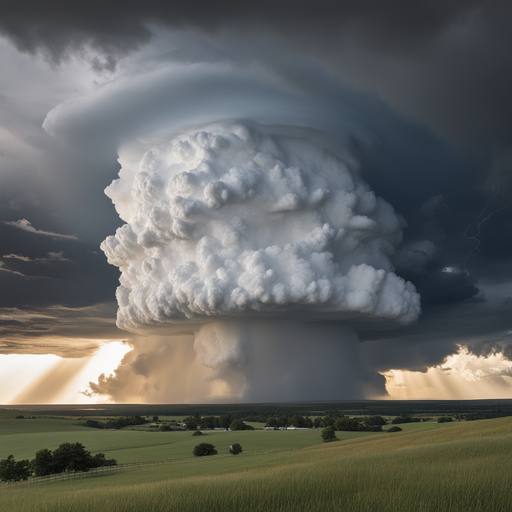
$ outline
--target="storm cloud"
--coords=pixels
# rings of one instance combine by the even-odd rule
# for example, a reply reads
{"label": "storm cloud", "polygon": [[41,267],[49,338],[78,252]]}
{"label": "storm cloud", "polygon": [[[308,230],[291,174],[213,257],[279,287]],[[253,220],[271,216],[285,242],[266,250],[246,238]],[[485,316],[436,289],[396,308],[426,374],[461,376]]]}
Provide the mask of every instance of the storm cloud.
{"label": "storm cloud", "polygon": [[[397,331],[372,328],[378,309],[358,320],[359,343],[338,325],[325,330],[325,338],[347,338],[346,353],[352,352],[357,370],[338,385],[348,390],[353,381],[369,396],[384,392],[377,374],[393,368],[424,371],[465,346],[480,356],[497,352],[509,355],[512,232],[510,163],[511,143],[510,6],[503,2],[315,2],[170,4],[151,0],[143,3],[69,5],[61,2],[7,2],[0,23],[3,68],[0,134],[0,202],[2,247],[0,271],[3,310],[30,314],[57,308],[43,324],[63,342],[38,344],[39,323],[4,319],[4,352],[59,351],[72,357],[94,345],[63,325],[80,308],[105,308],[111,339],[130,338],[134,348],[116,375],[103,377],[92,390],[123,401],[122,383],[143,401],[145,388],[154,401],[180,400],[166,391],[170,384],[152,353],[193,360],[202,379],[214,375],[236,388],[244,371],[252,377],[244,383],[248,398],[257,399],[253,389],[264,387],[246,358],[241,327],[234,328],[223,359],[216,360],[202,342],[183,342],[183,350],[168,349],[164,338],[149,340],[120,331],[111,331],[118,274],[98,248],[101,241],[119,231],[103,245],[111,262],[122,268],[119,326],[133,330],[166,326],[170,321],[191,322],[188,332],[199,333],[206,317],[219,322],[236,313],[250,321],[254,304],[261,303],[265,317],[277,314],[288,323],[301,309],[314,317],[312,303],[334,312],[326,321],[357,321],[349,315],[360,307],[343,306],[338,282],[350,283],[350,266],[366,265],[393,283],[412,283],[394,296],[398,304],[394,318],[412,324]],[[241,126],[253,134],[244,143],[262,149],[263,140],[272,140],[280,151],[266,150],[284,176],[278,184],[266,171],[242,169],[236,161],[213,167],[207,180],[199,156],[174,175],[164,170],[164,161],[177,155],[171,145],[213,130],[231,143]],[[349,214],[327,214],[345,171],[337,170],[333,180],[305,164],[304,131],[308,142],[347,167],[359,205]],[[367,232],[387,245],[376,250],[356,244],[364,258],[338,248],[335,234],[350,217],[362,214],[376,223]],[[270,204],[283,219],[268,241],[257,236],[258,214],[244,219],[244,230],[233,219],[253,201],[265,205],[262,224],[269,224]],[[299,274],[287,244],[298,246],[312,278],[294,289],[286,275]],[[262,271],[245,287],[239,286],[245,261],[244,250],[260,254]],[[174,261],[175,247],[193,244],[203,256]],[[189,397],[222,395],[218,379],[215,390],[210,383],[196,387]],[[362,213],[366,193],[390,212]],[[205,328],[199,339],[219,338],[222,327]],[[269,340],[283,332],[283,325],[274,324],[265,332]],[[102,191],[120,172],[120,181],[108,189],[117,213]],[[293,167],[299,167],[304,189],[292,184]],[[231,300],[238,287],[247,294],[244,304]],[[369,303],[386,303],[387,292],[376,292]],[[308,231],[303,218],[317,215],[318,225]],[[333,288],[320,300],[324,276]],[[413,326],[419,311],[414,289],[420,294],[423,314]],[[143,358],[156,372],[138,371]],[[194,261],[197,267],[183,274],[184,261]],[[368,275],[353,278],[359,292]],[[312,264],[316,254],[324,255],[323,264]],[[90,326],[91,341],[101,332]],[[197,145],[195,152],[218,150]],[[304,291],[316,282],[316,295]],[[130,375],[139,383],[129,387]],[[220,121],[224,128],[209,128]]]}

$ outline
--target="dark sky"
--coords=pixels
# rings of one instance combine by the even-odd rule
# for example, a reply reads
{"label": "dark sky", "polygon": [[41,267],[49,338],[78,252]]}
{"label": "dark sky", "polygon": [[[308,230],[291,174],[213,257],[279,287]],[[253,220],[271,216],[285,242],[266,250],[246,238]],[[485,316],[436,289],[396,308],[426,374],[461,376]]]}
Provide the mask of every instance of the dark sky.
{"label": "dark sky", "polygon": [[188,2],[136,1],[79,3],[52,1],[3,1],[0,25],[0,353],[54,353],[70,357],[92,350],[95,340],[129,338],[115,327],[115,292],[120,272],[108,264],[99,244],[123,222],[102,190],[118,175],[118,157],[131,158],[123,149],[127,141],[223,118],[245,118],[260,122],[308,124],[350,147],[359,160],[364,180],[405,218],[408,225],[393,260],[398,275],[413,282],[422,297],[423,313],[417,325],[402,332],[360,333],[372,365],[381,372],[391,368],[421,370],[440,363],[462,344],[481,356],[497,350],[512,358],[512,94],[512,4],[504,1],[332,1]]}

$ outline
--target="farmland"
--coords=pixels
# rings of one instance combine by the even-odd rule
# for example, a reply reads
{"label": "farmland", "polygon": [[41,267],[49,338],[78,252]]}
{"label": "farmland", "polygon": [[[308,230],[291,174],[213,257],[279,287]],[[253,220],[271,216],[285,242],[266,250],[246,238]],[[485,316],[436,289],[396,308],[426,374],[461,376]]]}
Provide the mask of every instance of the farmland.
{"label": "farmland", "polygon": [[[438,423],[434,420],[400,425],[404,431],[396,433],[337,432],[338,442],[321,443],[320,429],[289,431],[208,431],[205,436],[193,437],[189,431],[171,432],[90,429],[77,425],[76,419],[46,417],[16,420],[4,411],[0,417],[0,460],[12,453],[17,458],[32,458],[35,451],[44,447],[53,449],[63,442],[82,442],[93,454],[100,451],[121,463],[154,460],[162,462],[157,465],[118,469],[115,473],[76,480],[35,485],[13,485],[1,488],[0,509],[12,511],[159,511],[226,510],[249,511],[305,511],[314,507],[329,511],[385,511],[503,511],[511,509],[512,493],[508,478],[512,471],[512,418],[500,418],[466,422]],[[193,447],[200,441],[211,443],[218,449],[219,455],[195,458],[191,456]],[[228,454],[229,444],[240,443],[245,451],[235,457]]]}

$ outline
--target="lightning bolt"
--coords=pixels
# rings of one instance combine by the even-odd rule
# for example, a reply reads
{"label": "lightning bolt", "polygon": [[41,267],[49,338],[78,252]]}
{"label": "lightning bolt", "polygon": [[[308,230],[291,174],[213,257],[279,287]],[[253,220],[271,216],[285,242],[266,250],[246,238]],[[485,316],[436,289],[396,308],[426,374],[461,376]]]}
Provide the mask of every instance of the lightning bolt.
{"label": "lightning bolt", "polygon": [[[471,258],[478,255],[481,243],[480,238],[481,228],[484,223],[495,214],[504,210],[509,207],[509,202],[503,204],[499,196],[499,191],[495,195],[488,200],[485,207],[481,211],[477,219],[473,223],[469,224],[463,233],[466,239],[475,242],[475,246],[466,257],[463,262],[461,268],[465,268],[466,262]],[[474,230],[475,234],[471,235],[468,233]],[[493,207],[493,203],[495,203]]]}

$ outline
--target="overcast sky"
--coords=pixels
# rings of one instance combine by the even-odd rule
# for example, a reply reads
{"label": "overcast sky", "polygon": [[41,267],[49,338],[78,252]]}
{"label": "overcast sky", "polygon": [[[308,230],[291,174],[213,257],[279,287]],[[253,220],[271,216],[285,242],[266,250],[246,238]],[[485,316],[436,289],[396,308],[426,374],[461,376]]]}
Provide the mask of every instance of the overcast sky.
{"label": "overcast sky", "polygon": [[334,145],[349,147],[357,158],[363,179],[406,220],[403,240],[392,259],[397,274],[414,284],[421,296],[422,314],[417,324],[407,330],[376,333],[359,329],[366,358],[375,369],[425,370],[457,352],[460,343],[479,356],[497,351],[512,359],[512,60],[512,4],[502,1],[331,1],[189,2],[135,1],[71,3],[55,0],[41,1],[4,1],[0,27],[0,354],[53,354],[74,358],[93,353],[97,340],[130,339],[131,335],[115,327],[119,270],[108,264],[99,244],[123,224],[104,189],[115,179],[120,167],[117,158],[135,158],[134,141],[143,149],[147,141],[209,122],[230,119],[310,127],[328,133]]}

